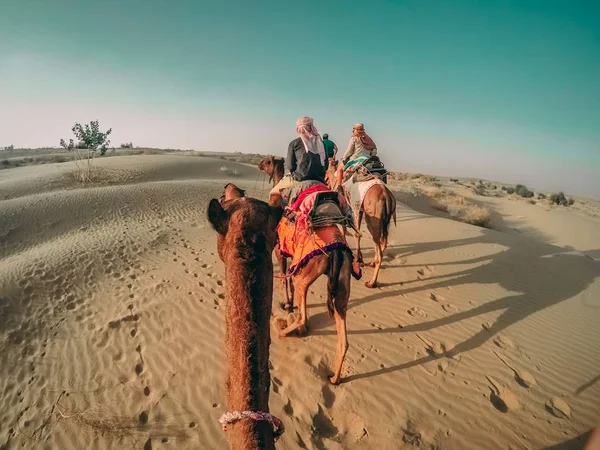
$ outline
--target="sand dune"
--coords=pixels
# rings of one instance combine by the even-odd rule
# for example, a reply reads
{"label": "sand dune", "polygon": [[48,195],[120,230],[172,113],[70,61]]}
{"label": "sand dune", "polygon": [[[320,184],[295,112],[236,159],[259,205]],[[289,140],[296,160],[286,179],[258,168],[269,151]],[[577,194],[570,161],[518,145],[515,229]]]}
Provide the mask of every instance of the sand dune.
{"label": "sand dune", "polygon": [[[365,289],[363,281],[353,282],[348,321],[350,348],[344,373],[348,380],[338,388],[327,384],[326,373],[334,355],[335,330],[325,311],[325,279],[316,282],[309,298],[309,336],[302,338],[273,339],[271,411],[284,420],[287,429],[279,448],[341,449],[372,448],[509,449],[581,449],[588,432],[600,419],[600,263],[592,258],[600,248],[600,223],[581,215],[512,202],[507,199],[485,200],[504,222],[493,231],[422,213],[399,203],[397,228],[393,229],[378,290]],[[216,254],[216,239],[204,216],[208,199],[220,196],[224,182],[234,181],[254,196],[266,198],[262,180],[252,166],[187,155],[105,157],[97,162],[100,182],[83,188],[73,181],[71,163],[15,168],[0,173],[0,448],[64,449],[161,448],[194,449],[226,448],[226,438],[217,420],[224,411],[224,382],[223,267]],[[535,384],[525,388],[508,365],[535,378]],[[561,417],[552,397],[562,399],[570,407],[570,417]],[[525,233],[510,232],[517,217]],[[451,351],[436,358],[429,347]],[[274,301],[278,304],[282,294],[276,288]],[[373,257],[369,242],[365,257]]]}

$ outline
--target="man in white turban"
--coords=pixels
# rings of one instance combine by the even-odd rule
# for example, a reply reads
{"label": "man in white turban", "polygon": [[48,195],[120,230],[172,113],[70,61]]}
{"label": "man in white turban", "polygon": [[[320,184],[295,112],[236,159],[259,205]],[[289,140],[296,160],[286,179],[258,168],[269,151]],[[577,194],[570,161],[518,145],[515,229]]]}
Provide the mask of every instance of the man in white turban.
{"label": "man in white turban", "polygon": [[285,162],[285,177],[272,189],[271,194],[280,194],[281,190],[291,187],[296,183],[303,181],[313,180],[325,183],[325,174],[328,163],[322,139],[317,130],[311,117],[301,117],[296,122],[296,132],[300,135],[289,143],[287,155]]}

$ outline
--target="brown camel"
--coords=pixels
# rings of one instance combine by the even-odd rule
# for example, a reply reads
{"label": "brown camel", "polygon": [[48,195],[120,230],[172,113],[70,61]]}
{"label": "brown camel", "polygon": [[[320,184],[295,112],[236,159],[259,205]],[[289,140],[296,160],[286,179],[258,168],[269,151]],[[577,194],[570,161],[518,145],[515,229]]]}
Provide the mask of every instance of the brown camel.
{"label": "brown camel", "polygon": [[349,346],[347,339],[346,317],[351,285],[352,267],[352,255],[348,248],[336,248],[327,252],[322,252],[314,256],[300,269],[291,276],[294,298],[300,312],[296,317],[291,312],[288,316],[288,320],[278,319],[279,334],[282,338],[295,331],[305,335],[307,328],[307,296],[309,288],[321,275],[327,275],[328,279],[327,292],[327,307],[329,316],[335,318],[337,338],[336,357],[333,375],[328,380],[335,385],[341,383],[341,371],[344,359]]}
{"label": "brown camel", "polygon": [[227,395],[228,413],[222,417],[221,422],[228,427],[230,448],[238,450],[275,449],[274,443],[280,422],[269,414],[269,401],[270,382],[269,365],[270,321],[272,305],[273,277],[272,252],[275,241],[275,230],[283,212],[282,208],[270,206],[265,202],[243,197],[244,191],[229,183],[221,200],[211,199],[208,208],[208,218],[212,226],[217,232],[218,253],[225,266],[226,290],[226,319]]}
{"label": "brown camel", "polygon": [[[369,265],[375,269],[371,280],[365,283],[366,287],[371,288],[376,287],[384,253],[387,248],[390,223],[392,218],[396,226],[396,199],[390,190],[384,185],[375,185],[368,190],[366,194],[362,205],[358,213],[358,217],[355,217],[356,222],[355,226],[358,231],[360,228],[364,214],[366,224],[374,242],[375,252],[375,260]],[[340,187],[337,185],[336,168],[338,163],[331,160],[327,172],[327,179],[330,189],[336,190]],[[362,252],[360,245],[361,235],[355,232],[357,249],[357,260],[361,265],[363,262]]]}
{"label": "brown camel", "polygon": [[[284,159],[280,157],[269,156],[262,159],[257,167],[266,173],[274,186],[284,177]],[[284,300],[280,306],[289,312],[293,312],[293,303],[294,287],[292,282],[288,277],[282,276],[280,279],[280,283],[284,296]],[[284,276],[287,272],[287,260],[281,253],[279,248],[275,248],[275,256],[280,268],[280,273]]]}

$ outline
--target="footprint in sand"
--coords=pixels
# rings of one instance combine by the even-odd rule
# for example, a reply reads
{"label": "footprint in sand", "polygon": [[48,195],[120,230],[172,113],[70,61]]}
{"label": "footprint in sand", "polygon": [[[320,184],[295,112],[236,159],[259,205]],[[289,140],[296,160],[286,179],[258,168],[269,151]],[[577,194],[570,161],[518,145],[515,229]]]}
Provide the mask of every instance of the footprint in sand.
{"label": "footprint in sand", "polygon": [[437,302],[441,302],[445,300],[443,296],[437,295],[432,292],[430,294],[430,299]]}
{"label": "footprint in sand", "polygon": [[493,378],[486,375],[486,377],[491,385],[491,393],[490,400],[495,408],[504,413],[506,413],[511,410],[516,410],[521,407],[517,398],[511,390],[503,386]]}
{"label": "footprint in sand", "polygon": [[533,375],[529,372],[524,370],[520,370],[515,368],[510,364],[500,355],[495,351],[493,351],[496,356],[508,367],[514,372],[516,381],[524,387],[529,388],[537,384],[536,380]]}
{"label": "footprint in sand", "polygon": [[511,349],[515,347],[515,345],[513,341],[507,337],[501,335],[497,335],[493,340],[494,344],[500,348],[505,349]]}
{"label": "footprint in sand", "polygon": [[457,307],[454,304],[448,303],[444,304],[443,303],[442,307],[445,311],[451,313],[455,313],[459,311]]}
{"label": "footprint in sand", "polygon": [[413,307],[408,310],[407,309],[407,313],[414,317],[422,318],[426,318],[427,316],[427,314],[423,310],[418,307]]}
{"label": "footprint in sand", "polygon": [[454,349],[454,344],[450,342],[432,342],[426,339],[418,333],[414,334],[426,345],[426,349],[429,354],[436,357],[441,357],[446,355]]}
{"label": "footprint in sand", "polygon": [[428,266],[424,266],[426,267],[417,270],[418,278],[419,279],[421,280],[430,278],[433,272],[433,270]]}
{"label": "footprint in sand", "polygon": [[558,397],[552,397],[546,404],[546,409],[552,414],[556,417],[564,419],[570,418],[571,414],[570,408],[568,404],[562,398]]}

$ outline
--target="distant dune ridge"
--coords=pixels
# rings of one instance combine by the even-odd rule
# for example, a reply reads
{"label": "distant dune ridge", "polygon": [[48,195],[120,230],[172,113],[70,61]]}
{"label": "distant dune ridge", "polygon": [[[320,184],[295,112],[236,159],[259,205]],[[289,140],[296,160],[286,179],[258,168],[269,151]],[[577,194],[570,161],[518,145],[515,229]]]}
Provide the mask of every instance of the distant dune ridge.
{"label": "distant dune ridge", "polygon": [[[362,282],[353,282],[348,315],[349,348],[342,386],[329,386],[326,370],[335,354],[335,328],[326,311],[326,279],[321,279],[312,287],[307,338],[273,339],[271,350],[271,411],[286,423],[279,448],[342,449],[376,448],[465,449],[580,449],[600,417],[600,209],[596,202],[578,199],[569,208],[507,194],[478,195],[478,181],[396,176],[388,184],[398,198],[398,226],[391,229],[390,246],[380,275],[381,289],[368,290]],[[220,196],[225,183],[231,181],[263,200],[271,186],[244,155],[145,154],[97,158],[93,185],[81,185],[72,177],[73,163],[12,164],[0,176],[0,448],[81,449],[143,448],[214,449],[227,447],[218,419],[225,410],[224,303],[224,268],[216,253],[216,236],[205,219],[207,201]],[[275,288],[274,306],[281,302],[281,291]],[[373,257],[371,246],[364,246],[367,260]]]}

